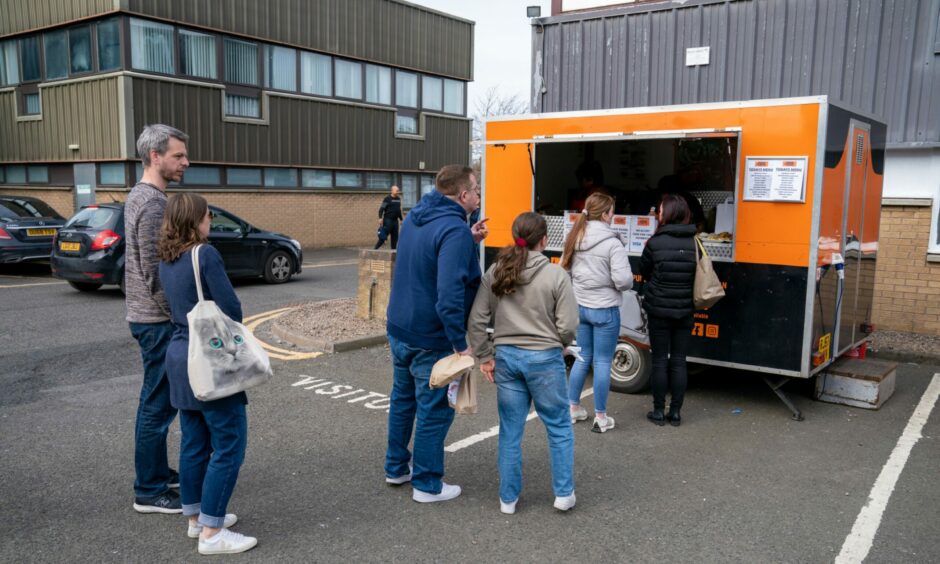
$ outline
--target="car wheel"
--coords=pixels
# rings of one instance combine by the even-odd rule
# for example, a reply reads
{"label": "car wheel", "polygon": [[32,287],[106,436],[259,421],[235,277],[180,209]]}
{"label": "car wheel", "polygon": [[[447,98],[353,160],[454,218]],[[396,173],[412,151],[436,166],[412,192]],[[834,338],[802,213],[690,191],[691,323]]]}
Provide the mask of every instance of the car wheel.
{"label": "car wheel", "polygon": [[636,393],[645,390],[649,383],[651,371],[651,356],[649,350],[642,349],[628,341],[619,341],[616,347],[611,367],[611,382],[610,386],[613,391],[624,393]]}
{"label": "car wheel", "polygon": [[291,259],[285,251],[275,251],[267,259],[264,270],[264,278],[266,282],[273,284],[285,283],[291,279],[293,267]]}
{"label": "car wheel", "polygon": [[92,292],[98,290],[103,284],[97,283],[91,283],[81,282],[69,281],[69,284],[74,288],[82,292]]}

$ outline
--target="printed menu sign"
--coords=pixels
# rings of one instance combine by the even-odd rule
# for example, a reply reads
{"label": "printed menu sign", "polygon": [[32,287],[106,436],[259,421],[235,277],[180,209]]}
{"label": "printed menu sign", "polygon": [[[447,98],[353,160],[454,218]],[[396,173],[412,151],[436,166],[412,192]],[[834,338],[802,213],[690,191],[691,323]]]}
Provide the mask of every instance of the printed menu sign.
{"label": "printed menu sign", "polygon": [[[654,234],[657,227],[657,219],[653,216],[643,215],[639,216],[629,215],[614,215],[610,225],[612,230],[619,235],[625,247],[630,252],[641,253],[648,239]],[[566,211],[564,217],[564,239],[567,239],[568,235],[581,214],[577,212]]]}
{"label": "printed menu sign", "polygon": [[754,201],[793,202],[801,203],[805,201],[805,185],[807,157],[746,157],[745,174],[744,200]]}

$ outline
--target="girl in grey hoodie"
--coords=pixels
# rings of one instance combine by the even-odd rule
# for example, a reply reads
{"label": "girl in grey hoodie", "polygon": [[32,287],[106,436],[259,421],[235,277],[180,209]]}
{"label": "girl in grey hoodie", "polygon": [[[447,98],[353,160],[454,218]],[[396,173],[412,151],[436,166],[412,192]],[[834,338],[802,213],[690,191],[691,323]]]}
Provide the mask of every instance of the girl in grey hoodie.
{"label": "girl in grey hoodie", "polygon": [[587,419],[587,412],[580,404],[581,394],[588,370],[593,366],[593,385],[595,414],[592,431],[602,433],[614,428],[614,419],[606,414],[606,405],[609,392],[611,364],[619,336],[620,324],[620,308],[623,298],[622,292],[632,288],[633,276],[623,241],[609,226],[614,214],[614,198],[602,193],[595,193],[588,197],[581,215],[574,225],[565,242],[561,266],[570,273],[579,309],[580,324],[577,334],[577,343],[581,348],[580,356],[571,369],[568,390],[571,422]]}

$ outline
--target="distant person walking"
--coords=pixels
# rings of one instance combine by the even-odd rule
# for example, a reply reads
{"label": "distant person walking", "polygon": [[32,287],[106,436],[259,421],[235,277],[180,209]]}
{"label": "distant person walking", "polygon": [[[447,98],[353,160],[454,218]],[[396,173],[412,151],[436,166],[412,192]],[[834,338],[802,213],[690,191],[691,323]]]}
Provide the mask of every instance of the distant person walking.
{"label": "distant person walking", "polygon": [[[401,192],[398,186],[392,186],[390,195],[384,198],[378,212],[379,220],[379,228],[384,230],[387,238],[390,238],[390,248],[396,251],[399,235],[399,230],[400,222],[403,217],[401,203]],[[379,249],[384,244],[386,239],[380,236],[375,244],[374,249]]]}
{"label": "distant person walking", "polygon": [[579,403],[588,370],[593,366],[593,384],[595,415],[591,431],[603,433],[615,427],[614,418],[607,416],[607,399],[609,394],[611,365],[620,331],[620,309],[623,299],[622,292],[632,288],[633,277],[627,252],[621,239],[610,227],[614,212],[614,197],[601,193],[594,193],[587,198],[585,206],[565,242],[561,266],[570,272],[579,309],[580,321],[577,338],[581,358],[575,361],[570,372],[568,395],[572,422],[587,419],[587,412]]}
{"label": "distant person walking", "polygon": [[[460,495],[461,487],[444,483],[444,441],[455,414],[446,397],[446,389],[429,389],[431,368],[438,360],[455,352],[465,356],[473,353],[466,340],[466,323],[481,277],[476,244],[486,236],[482,224],[467,225],[467,216],[480,206],[480,188],[471,168],[458,165],[447,165],[436,176],[436,190],[424,196],[410,212],[404,222],[387,314],[387,329],[393,364],[393,381],[388,422],[388,444],[384,468],[387,483],[397,485],[412,482],[414,500],[420,502],[446,501]],[[409,450],[413,430],[414,434],[413,454]]]}
{"label": "distant person walking", "polygon": [[167,452],[168,429],[177,412],[171,405],[169,385],[165,374],[165,355],[173,331],[168,304],[159,279],[157,245],[167,199],[164,193],[169,182],[180,181],[189,164],[186,145],[188,135],[167,125],[147,125],[137,139],[137,150],[143,165],[143,176],[130,192],[125,203],[125,263],[126,317],[131,333],[140,346],[144,371],[135,426],[135,510],[142,513],[178,513],[182,512],[179,495],[170,487],[178,487],[179,477],[168,465]]}
{"label": "distant person walking", "polygon": [[[180,410],[181,441],[180,454],[180,478],[183,514],[189,517],[188,536],[199,539],[198,550],[199,554],[226,554],[243,552],[257,545],[257,539],[227,530],[238,521],[236,515],[227,513],[226,508],[234,490],[247,445],[246,393],[242,392],[216,400],[203,402],[196,399],[190,386],[188,369],[189,327],[187,316],[199,300],[195,284],[201,284],[206,301],[211,299],[231,320],[242,321],[241,304],[227,276],[221,255],[214,247],[205,244],[210,230],[211,216],[206,200],[198,195],[181,192],[170,198],[162,228],[159,249],[159,272],[171,311],[174,333],[167,351],[166,364],[169,379],[172,405]],[[222,327],[214,327],[219,356],[231,355],[228,362],[237,365],[238,342],[224,342],[232,336]],[[196,280],[192,260],[193,248],[199,249],[200,280]]]}
{"label": "distant person walking", "polygon": [[[646,415],[650,421],[661,426],[667,421],[678,427],[681,422],[680,411],[683,405],[687,382],[686,358],[690,341],[694,310],[693,289],[696,265],[695,235],[697,226],[691,222],[693,217],[685,198],[680,195],[667,193],[663,195],[658,212],[659,225],[657,231],[647,242],[640,260],[640,273],[645,281],[643,306],[647,313],[652,360],[651,384],[653,397],[653,410]],[[668,414],[664,415],[666,390],[671,390],[671,400]]]}
{"label": "distant person walking", "polygon": [[[513,514],[522,488],[522,440],[530,407],[532,403],[546,428],[549,445],[556,509],[566,511],[575,505],[573,472],[574,458],[574,435],[569,413],[566,389],[566,370],[562,352],[574,339],[578,324],[579,312],[569,277],[563,269],[551,263],[542,253],[548,242],[546,221],[541,215],[527,211],[516,218],[512,226],[513,243],[499,251],[495,264],[485,274],[470,315],[469,336],[485,377],[496,384],[499,416],[499,440],[500,508],[503,513]],[[491,325],[494,329],[495,353],[486,331]]]}

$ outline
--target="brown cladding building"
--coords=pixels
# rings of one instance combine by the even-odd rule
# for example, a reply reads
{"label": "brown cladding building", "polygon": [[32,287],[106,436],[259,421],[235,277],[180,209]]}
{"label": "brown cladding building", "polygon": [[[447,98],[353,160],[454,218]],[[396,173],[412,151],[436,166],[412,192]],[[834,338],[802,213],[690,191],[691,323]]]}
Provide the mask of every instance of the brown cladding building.
{"label": "brown cladding building", "polygon": [[28,194],[44,199],[68,217],[76,206],[99,200],[120,199],[141,174],[133,143],[143,125],[166,122],[189,133],[191,166],[178,189],[198,191],[215,203],[264,228],[287,232],[309,247],[371,243],[379,201],[393,183],[401,186],[406,209],[433,186],[433,173],[444,164],[469,162],[470,121],[466,116],[466,83],[472,79],[473,23],[399,0],[205,0],[35,0],[0,0],[0,159],[0,193]]}

